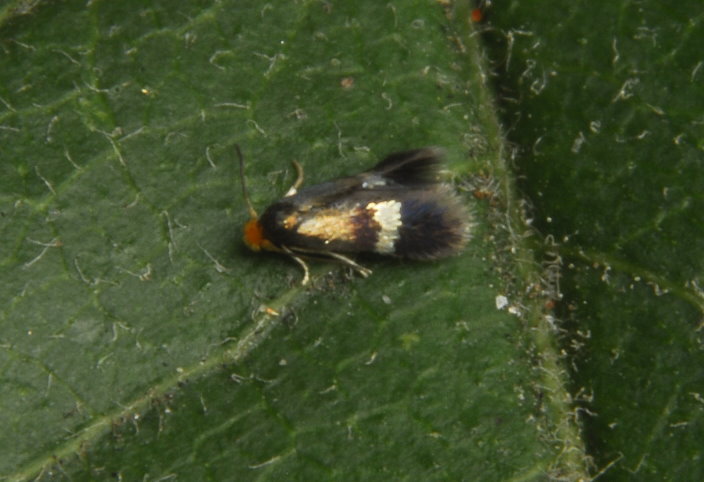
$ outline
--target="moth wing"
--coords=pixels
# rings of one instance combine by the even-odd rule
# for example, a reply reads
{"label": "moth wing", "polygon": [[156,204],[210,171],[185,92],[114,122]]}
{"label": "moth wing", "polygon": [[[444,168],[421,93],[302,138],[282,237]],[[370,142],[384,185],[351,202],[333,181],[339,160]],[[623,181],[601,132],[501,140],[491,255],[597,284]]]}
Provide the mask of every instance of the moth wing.
{"label": "moth wing", "polygon": [[360,191],[373,190],[384,188],[391,190],[428,187],[438,183],[438,175],[439,167],[443,161],[443,150],[435,147],[422,148],[390,154],[371,169],[358,175],[340,178],[335,180],[303,188],[294,195],[287,198],[302,207],[314,207],[332,204],[342,199],[350,197]]}
{"label": "moth wing", "polygon": [[348,198],[361,189],[363,181],[361,176],[352,176],[337,179],[332,181],[306,187],[302,189],[296,194],[285,199],[294,204],[301,210],[305,210],[332,205],[343,199]]}
{"label": "moth wing", "polygon": [[464,203],[445,186],[441,186],[436,188],[413,193],[402,198],[401,218],[402,222],[398,230],[398,238],[395,243],[395,256],[412,259],[437,259],[455,254],[462,250],[470,236],[471,217]]}
{"label": "moth wing", "polygon": [[389,187],[379,187],[372,189],[360,189],[352,196],[337,199],[332,206],[341,213],[356,213],[348,218],[340,218],[342,226],[354,228],[354,242],[350,242],[348,246],[333,243],[329,245],[342,252],[353,252],[364,251],[390,255],[402,258],[423,260],[443,258],[460,252],[466,244],[470,236],[471,216],[467,208],[460,198],[446,185],[433,185],[416,188],[406,188],[396,185]]}
{"label": "moth wing", "polygon": [[370,175],[376,175],[404,186],[410,186],[412,187],[433,184],[438,182],[438,176],[439,166],[443,163],[444,151],[436,147],[428,147],[424,148],[394,153],[389,155],[381,161],[373,168],[365,174]]}

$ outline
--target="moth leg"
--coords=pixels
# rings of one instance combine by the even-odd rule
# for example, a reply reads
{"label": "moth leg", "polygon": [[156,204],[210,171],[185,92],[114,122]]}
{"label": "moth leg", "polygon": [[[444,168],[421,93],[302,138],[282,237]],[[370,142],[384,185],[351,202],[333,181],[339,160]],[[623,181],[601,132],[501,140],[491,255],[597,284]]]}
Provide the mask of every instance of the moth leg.
{"label": "moth leg", "polygon": [[294,195],[297,193],[297,189],[302,185],[304,178],[303,167],[296,160],[292,160],[292,163],[295,169],[297,174],[297,178],[293,185],[289,189],[283,197],[289,197]]}
{"label": "moth leg", "polygon": [[372,274],[372,270],[364,267],[360,265],[351,259],[345,256],[338,253],[331,252],[327,252],[326,255],[331,257],[344,263],[356,270],[359,274],[365,278]]}
{"label": "moth leg", "polygon": [[309,273],[309,269],[307,265],[304,260],[294,254],[289,248],[285,246],[281,246],[282,250],[298,264],[302,268],[304,272],[304,276],[301,285],[304,286],[308,284],[310,278]]}

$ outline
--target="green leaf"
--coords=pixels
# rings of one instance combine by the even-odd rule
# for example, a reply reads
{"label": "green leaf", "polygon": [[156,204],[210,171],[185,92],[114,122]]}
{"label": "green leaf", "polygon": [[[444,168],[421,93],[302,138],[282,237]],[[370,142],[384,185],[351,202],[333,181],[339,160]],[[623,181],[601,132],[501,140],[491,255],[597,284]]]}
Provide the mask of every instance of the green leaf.
{"label": "green leaf", "polygon": [[[584,452],[570,413],[569,397],[548,317],[541,312],[538,277],[507,168],[485,70],[465,6],[456,11],[428,1],[401,5],[370,1],[340,3],[172,2],[16,2],[3,10],[0,34],[0,146],[1,312],[0,475],[10,479],[40,478],[199,479],[525,479],[584,476]],[[247,253],[238,240],[248,213],[240,197],[234,143],[245,151],[249,186],[255,204],[261,208],[285,192],[293,177],[290,160],[302,162],[310,184],[366,169],[388,152],[427,145],[446,146],[450,173],[473,207],[475,236],[463,255],[431,264],[362,259],[375,273],[360,280],[339,266],[316,264],[312,289],[300,288],[301,272],[285,258]],[[508,309],[496,309],[497,295],[507,296]],[[473,201],[469,189],[485,201]]]}
{"label": "green leaf", "polygon": [[563,343],[573,359],[573,390],[580,403],[588,451],[594,458],[594,474],[607,474],[610,480],[701,480],[704,476],[701,443],[704,438],[704,393],[702,327],[704,308],[704,190],[702,113],[704,109],[703,68],[701,49],[704,21],[699,1],[667,4],[650,0],[643,2],[614,2],[595,6],[586,2],[552,2],[548,5],[514,1],[492,10],[492,57],[501,61],[497,70],[505,119],[511,126],[509,137],[519,148],[516,164],[524,175],[521,187],[534,202],[537,228],[560,244],[557,252],[564,264],[562,319],[568,332]]}

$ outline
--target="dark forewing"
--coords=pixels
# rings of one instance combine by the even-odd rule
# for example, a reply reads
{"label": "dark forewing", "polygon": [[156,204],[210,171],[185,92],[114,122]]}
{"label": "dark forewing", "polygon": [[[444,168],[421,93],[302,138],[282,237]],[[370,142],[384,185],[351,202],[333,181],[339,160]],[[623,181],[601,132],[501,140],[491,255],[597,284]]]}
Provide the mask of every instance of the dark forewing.
{"label": "dark forewing", "polygon": [[368,172],[375,174],[404,186],[415,186],[432,184],[438,182],[438,171],[439,167],[442,163],[443,153],[442,149],[432,147],[394,153],[389,155]]}
{"label": "dark forewing", "polygon": [[445,257],[458,253],[465,245],[469,237],[469,215],[464,205],[447,188],[441,187],[437,189],[420,192],[403,200],[401,211],[401,224],[395,246],[395,256],[412,259],[433,259]]}
{"label": "dark forewing", "polygon": [[297,194],[283,198],[269,207],[260,218],[265,235],[274,245],[286,247],[291,250],[323,253],[327,251],[340,253],[371,252],[413,259],[432,259],[450,255],[460,251],[467,239],[469,218],[466,209],[449,188],[438,181],[438,170],[443,152],[435,147],[391,154],[372,169],[356,176],[347,177],[302,189]]}

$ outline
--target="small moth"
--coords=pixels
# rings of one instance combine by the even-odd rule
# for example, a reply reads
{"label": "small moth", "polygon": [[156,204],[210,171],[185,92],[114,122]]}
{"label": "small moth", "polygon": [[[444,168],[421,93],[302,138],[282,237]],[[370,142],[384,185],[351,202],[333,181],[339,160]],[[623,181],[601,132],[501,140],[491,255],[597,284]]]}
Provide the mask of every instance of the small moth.
{"label": "small moth", "polygon": [[340,178],[298,190],[303,182],[303,170],[299,162],[293,161],[298,178],[282,199],[272,204],[259,217],[253,207],[246,188],[244,172],[244,162],[239,146],[236,147],[240,162],[240,171],[243,193],[251,218],[244,226],[244,243],[253,251],[271,251],[286,254],[304,270],[303,285],[309,282],[309,269],[303,258],[322,258],[341,262],[353,268],[366,278],[372,271],[360,265],[346,255],[358,253],[372,253],[416,260],[433,260],[461,252],[469,237],[469,216],[465,207],[448,186],[440,182],[438,172],[442,162],[442,151],[436,147],[424,148],[390,154],[371,169],[354,176]]}

